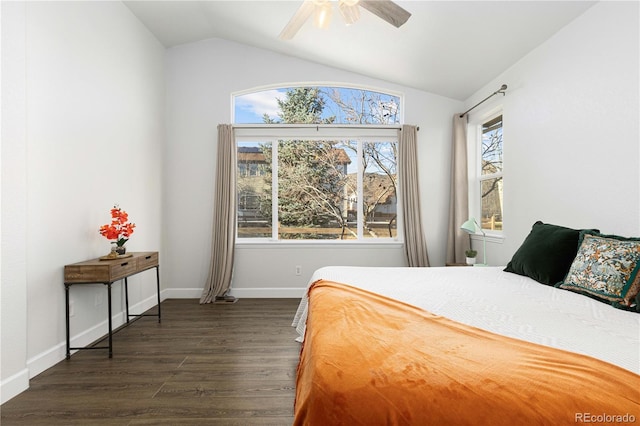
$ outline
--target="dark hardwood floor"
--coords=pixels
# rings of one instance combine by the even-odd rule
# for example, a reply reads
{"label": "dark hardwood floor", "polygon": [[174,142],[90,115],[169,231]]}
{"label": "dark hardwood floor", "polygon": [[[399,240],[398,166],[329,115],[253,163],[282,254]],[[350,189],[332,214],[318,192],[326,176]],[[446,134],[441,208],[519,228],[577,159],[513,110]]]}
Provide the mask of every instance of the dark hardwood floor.
{"label": "dark hardwood floor", "polygon": [[109,360],[106,350],[89,350],[79,351],[31,380],[29,389],[0,407],[0,425],[234,425],[292,425],[296,369],[300,348],[294,329],[290,326],[299,301],[295,299],[240,299],[236,304],[222,305],[215,304],[201,305],[194,299],[170,299],[162,302],[162,324],[153,317],[144,317],[114,334],[114,356]]}

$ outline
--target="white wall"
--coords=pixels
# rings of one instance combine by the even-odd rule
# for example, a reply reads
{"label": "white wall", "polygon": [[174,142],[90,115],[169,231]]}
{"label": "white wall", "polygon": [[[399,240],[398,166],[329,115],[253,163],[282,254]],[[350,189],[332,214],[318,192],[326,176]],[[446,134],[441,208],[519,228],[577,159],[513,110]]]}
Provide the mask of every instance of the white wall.
{"label": "white wall", "polygon": [[[178,46],[167,50],[167,146],[165,154],[169,160],[164,177],[164,209],[168,225],[166,229],[167,249],[166,281],[177,296],[199,297],[206,279],[210,254],[214,175],[216,160],[216,128],[218,123],[229,123],[231,119],[231,93],[267,85],[303,82],[332,82],[361,85],[404,93],[405,122],[420,126],[419,138],[420,184],[423,194],[425,232],[429,247],[432,264],[444,264],[447,216],[451,117],[463,106],[460,102],[278,54],[218,39],[210,40]],[[233,285],[234,293],[240,296],[282,296],[299,297],[314,269],[327,264],[358,264],[400,266],[404,264],[403,248],[399,245],[382,250],[375,250],[352,245],[319,249],[310,245],[291,247],[283,244],[276,247],[239,247],[236,253],[236,264]],[[303,275],[295,276],[294,265],[302,265]]]}
{"label": "white wall", "polygon": [[[2,82],[3,88],[3,121],[10,124],[2,133],[2,230],[2,275],[2,401],[9,399],[26,386],[25,375],[32,377],[65,357],[65,346],[63,265],[103,255],[109,251],[109,242],[98,234],[98,227],[110,220],[109,209],[118,202],[138,225],[128,246],[130,251],[161,250],[161,187],[164,98],[164,49],[140,22],[120,2],[2,2],[3,68]],[[106,332],[106,297],[104,285],[71,287],[75,313],[71,323],[72,345],[83,345]],[[147,303],[154,306],[155,274],[145,273],[130,279],[130,305],[142,307]],[[122,293],[120,284],[114,287],[115,326],[122,322]],[[95,306],[97,294],[104,295],[100,306]]]}
{"label": "white wall", "polygon": [[2,49],[2,89],[0,98],[2,102],[2,131],[0,139],[0,167],[1,175],[0,210],[0,233],[2,237],[0,247],[0,326],[0,363],[1,381],[0,393],[2,402],[28,387],[29,373],[27,366],[27,348],[26,235],[26,101],[24,94],[26,81],[25,68],[25,5],[21,3],[2,3],[0,9],[2,13]]}
{"label": "white wall", "polygon": [[640,236],[639,39],[639,2],[601,2],[591,8],[466,101],[470,107],[504,83],[509,85],[506,97],[497,96],[476,114],[503,102],[504,130],[504,196],[505,238],[502,244],[487,244],[489,264],[506,264],[525,238],[536,220],[577,228],[599,228],[602,232],[630,236]]}

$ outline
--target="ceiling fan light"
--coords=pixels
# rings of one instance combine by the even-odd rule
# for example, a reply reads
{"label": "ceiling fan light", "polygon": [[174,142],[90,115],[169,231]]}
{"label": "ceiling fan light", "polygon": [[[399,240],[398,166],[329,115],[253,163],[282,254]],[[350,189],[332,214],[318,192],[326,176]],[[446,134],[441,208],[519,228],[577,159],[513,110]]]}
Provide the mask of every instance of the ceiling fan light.
{"label": "ceiling fan light", "polygon": [[327,1],[321,3],[317,3],[314,14],[314,26],[321,29],[327,29],[330,23],[332,15],[332,8],[331,4]]}
{"label": "ceiling fan light", "polygon": [[359,17],[359,7],[355,3],[350,5],[348,1],[341,0],[339,4],[339,9],[342,16],[346,24],[346,25],[350,25],[358,21]]}

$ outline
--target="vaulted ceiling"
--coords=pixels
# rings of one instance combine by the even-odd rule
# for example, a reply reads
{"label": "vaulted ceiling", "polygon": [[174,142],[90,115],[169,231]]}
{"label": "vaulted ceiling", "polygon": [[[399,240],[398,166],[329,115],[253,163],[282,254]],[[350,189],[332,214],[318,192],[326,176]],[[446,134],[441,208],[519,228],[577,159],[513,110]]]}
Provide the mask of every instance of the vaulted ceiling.
{"label": "vaulted ceiling", "polygon": [[294,38],[286,41],[277,37],[303,1],[240,0],[164,1],[124,1],[137,17],[166,48],[209,38],[225,39],[273,51],[463,101],[542,43],[595,3],[590,1],[435,1],[408,0],[395,2],[412,14],[401,28],[396,28],[361,7],[360,20],[347,27],[336,9],[328,29],[322,30],[313,26],[311,19],[303,25]]}

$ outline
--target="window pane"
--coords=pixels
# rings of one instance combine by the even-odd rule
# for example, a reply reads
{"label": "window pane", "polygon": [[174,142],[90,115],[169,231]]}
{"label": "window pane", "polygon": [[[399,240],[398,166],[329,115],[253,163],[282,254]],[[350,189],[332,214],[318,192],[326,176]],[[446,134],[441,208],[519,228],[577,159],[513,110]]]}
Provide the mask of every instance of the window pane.
{"label": "window pane", "polygon": [[352,234],[348,228],[348,194],[349,190],[347,174],[348,166],[352,161],[347,153],[348,147],[344,142],[323,140],[311,141],[281,140],[278,144],[278,216],[279,224],[278,235],[279,239],[348,239]]}
{"label": "window pane", "polygon": [[396,238],[397,231],[397,142],[364,142],[363,147],[363,204],[362,208],[364,220],[364,238]]}
{"label": "window pane", "polygon": [[501,115],[483,124],[482,129],[482,175],[493,174],[502,172],[503,164],[503,148],[502,125],[502,117]]}
{"label": "window pane", "polygon": [[502,230],[503,193],[503,184],[502,177],[497,178],[487,179],[481,181],[481,205],[482,221],[481,225],[484,230]]}
{"label": "window pane", "polygon": [[237,204],[237,234],[238,238],[271,238],[272,233],[271,220],[272,213],[271,200],[271,144],[255,142],[238,142],[237,161]]}

